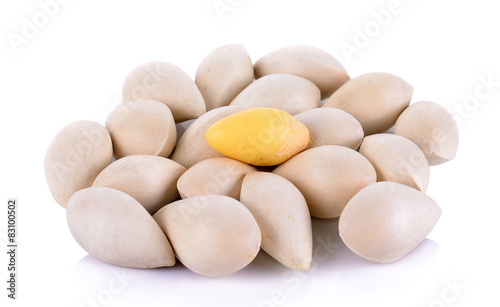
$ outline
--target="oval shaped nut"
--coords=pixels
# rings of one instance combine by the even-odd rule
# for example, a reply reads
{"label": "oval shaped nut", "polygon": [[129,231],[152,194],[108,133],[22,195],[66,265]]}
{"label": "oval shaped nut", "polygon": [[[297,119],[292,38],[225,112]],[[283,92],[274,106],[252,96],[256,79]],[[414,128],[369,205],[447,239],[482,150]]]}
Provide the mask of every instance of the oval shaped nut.
{"label": "oval shaped nut", "polygon": [[346,147],[334,145],[326,145],[313,148],[300,153],[286,162],[276,168],[273,172],[289,180],[300,190],[307,202],[311,216],[319,218],[333,218],[338,217],[349,200],[358,192],[363,188],[372,183],[376,182],[376,171],[367,159],[356,151]]}
{"label": "oval shaped nut", "polygon": [[262,77],[251,84],[240,93],[230,104],[235,106],[256,107],[263,107],[276,108],[287,112],[292,115],[294,115],[303,111],[319,107],[321,94],[316,85],[307,79],[295,75],[287,74],[270,74]]}
{"label": "oval shaped nut", "polygon": [[160,228],[143,206],[130,196],[120,191],[105,187],[91,187],[77,192],[72,196],[68,203],[66,212],[68,225],[72,234],[79,245],[93,257],[112,264],[136,268],[151,268],[175,265],[175,258],[170,243]]}
{"label": "oval shaped nut", "polygon": [[255,167],[249,165],[230,158],[222,157],[217,157],[200,161],[185,172],[179,179],[177,183],[177,188],[182,198],[187,198],[204,195],[225,195],[238,200],[240,196],[241,185],[246,174],[258,171]]}
{"label": "oval shaped nut", "polygon": [[217,151],[228,157],[247,163],[260,166],[268,166],[280,164],[304,149],[307,145],[309,141],[309,134],[306,127],[292,116],[286,112],[278,109],[270,108],[251,108],[231,115],[216,122],[208,128],[205,137],[208,144]]}
{"label": "oval shaped nut", "polygon": [[253,82],[254,76],[253,64],[244,46],[240,44],[230,44],[219,47],[208,54],[199,65],[195,77],[195,83],[198,87],[205,101],[207,111],[223,106],[227,106],[243,89]]}
{"label": "oval shaped nut", "polygon": [[205,103],[201,94],[194,81],[182,70],[173,64],[157,61],[142,64],[134,68],[125,78],[122,90],[123,102],[141,99],[150,99],[159,101],[165,104],[171,111],[176,123],[190,119],[197,118],[206,112]]}
{"label": "oval shaped nut", "polygon": [[90,121],[77,121],[67,125],[58,132],[47,149],[44,161],[44,172],[47,183],[53,197],[58,204],[65,208],[69,199],[76,191],[90,187],[98,174],[107,166],[111,163],[113,155],[113,146],[109,133],[103,126],[96,122]]}
{"label": "oval shaped nut", "polygon": [[261,234],[256,221],[248,209],[235,199],[220,195],[205,195],[176,201],[163,207],[153,216],[171,242],[177,259],[188,268],[198,274],[210,277],[217,277],[231,274],[247,266],[256,256],[260,249],[261,239]]}
{"label": "oval shaped nut", "polygon": [[459,133],[458,126],[453,117],[445,108],[435,102],[425,101],[421,101],[412,104],[400,115],[396,123],[395,129],[395,133],[409,139],[418,145],[425,155],[430,166],[441,164],[453,159],[458,151],[459,139]]}
{"label": "oval shaped nut", "polygon": [[424,193],[402,184],[390,182],[377,182],[365,188],[355,195],[349,202],[342,213],[339,220],[339,234],[345,244],[355,253],[364,258],[377,263],[389,263],[401,259],[423,241],[433,228],[441,215],[441,209],[431,198]]}
{"label": "oval shaped nut", "polygon": [[327,98],[341,86],[349,80],[350,78],[345,69],[336,58],[324,51],[315,47],[298,45],[300,46],[290,46],[276,50],[262,57],[254,65],[255,75],[256,79],[266,75],[281,73],[287,73],[303,77],[311,81],[318,87],[321,92],[321,99]]}
{"label": "oval shaped nut", "polygon": [[298,189],[288,180],[275,174],[266,172],[254,172],[246,175],[243,181],[240,200],[250,211],[256,219],[262,234],[261,248],[282,264],[294,270],[306,271],[310,268],[312,257],[312,230],[310,214],[305,199]]}
{"label": "oval shaped nut", "polygon": [[324,103],[322,107],[331,107],[343,110],[354,116],[362,125],[365,135],[368,135],[385,132],[394,125],[398,117],[409,105],[413,92],[413,87],[404,80],[399,77],[392,74],[377,72],[362,75],[352,79],[344,85],[338,90]]}
{"label": "oval shaped nut", "polygon": [[218,157],[223,157],[223,154],[219,153],[209,145],[205,139],[205,135],[207,130],[212,124],[221,119],[245,109],[241,107],[229,106],[219,107],[204,114],[194,121],[185,131],[180,138],[171,157],[171,159],[188,168],[201,161],[209,158]]}
{"label": "oval shaped nut", "polygon": [[186,170],[186,168],[172,160],[162,157],[150,155],[132,155],[121,158],[112,163],[99,173],[92,185],[94,187],[107,187],[119,190],[135,198],[151,215],[159,209],[179,196],[176,185],[179,178]]}
{"label": "oval shaped nut", "polygon": [[115,157],[118,159],[125,156],[142,154],[145,155],[156,155],[166,157],[170,155],[175,146],[177,136],[175,123],[170,110],[167,106],[157,101],[148,99],[143,99],[126,102],[116,108],[109,114],[105,125],[111,136],[113,143]]}
{"label": "oval shaped nut", "polygon": [[335,145],[344,146],[352,149],[357,150],[363,139],[364,133],[361,125],[353,116],[346,112],[339,109],[331,108],[316,108],[314,109],[308,110],[295,115],[294,117],[301,122],[308,128],[310,136],[310,142],[306,149],[306,150],[312,148],[325,145]]}
{"label": "oval shaped nut", "polygon": [[360,153],[369,160],[374,167],[377,173],[377,181],[388,181],[400,183],[425,192],[428,186],[430,175],[430,170],[425,156],[419,147],[411,141],[401,136],[393,134],[384,133],[372,135],[365,137],[359,149]]}

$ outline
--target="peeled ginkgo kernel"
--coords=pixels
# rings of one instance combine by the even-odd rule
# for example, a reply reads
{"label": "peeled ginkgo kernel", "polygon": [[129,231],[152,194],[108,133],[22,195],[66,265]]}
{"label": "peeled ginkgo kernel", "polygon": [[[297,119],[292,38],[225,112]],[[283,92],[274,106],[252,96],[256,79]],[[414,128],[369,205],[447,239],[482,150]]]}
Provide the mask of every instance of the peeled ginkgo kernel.
{"label": "peeled ginkgo kernel", "polygon": [[254,108],[242,111],[224,118],[211,125],[207,131],[205,137],[208,144],[213,148],[222,154],[231,158],[250,164],[261,166],[267,166],[280,164],[306,148],[309,142],[309,132],[306,126],[300,122],[288,113],[279,109],[278,108]]}

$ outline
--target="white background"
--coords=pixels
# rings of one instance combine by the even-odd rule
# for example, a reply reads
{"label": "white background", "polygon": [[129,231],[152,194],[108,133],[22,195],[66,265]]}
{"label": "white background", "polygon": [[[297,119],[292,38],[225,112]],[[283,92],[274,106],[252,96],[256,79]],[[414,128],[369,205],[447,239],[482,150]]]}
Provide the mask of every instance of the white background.
{"label": "white background", "polygon": [[[51,15],[46,19],[39,1],[2,1],[0,5],[0,96],[1,166],[0,211],[2,247],[6,244],[6,203],[9,196],[19,200],[19,281],[17,302],[6,298],[7,256],[3,251],[0,256],[1,306],[93,306],[127,306],[496,306],[500,306],[500,255],[499,144],[500,53],[498,9],[491,0],[459,1],[404,0],[350,1],[272,1],[220,0],[233,6],[220,17],[213,6],[214,1],[68,1],[51,7]],[[405,258],[392,264],[381,265],[368,262],[351,253],[338,238],[336,220],[314,221],[315,249],[322,248],[323,254],[307,273],[293,273],[262,253],[245,269],[228,277],[213,279],[195,275],[182,266],[155,270],[131,270],[102,263],[88,256],[73,239],[66,224],[65,211],[52,199],[43,175],[44,152],[57,131],[74,120],[87,119],[103,123],[108,113],[120,102],[122,80],[133,67],[146,61],[161,60],[176,64],[193,78],[198,64],[209,51],[226,43],[243,43],[253,61],[278,48],[298,44],[310,45],[326,50],[339,59],[352,77],[368,72],[383,71],[399,75],[415,87],[413,101],[432,100],[454,111],[460,124],[461,141],[459,153],[454,161],[432,168],[428,194],[439,203],[443,211],[441,219],[426,240]],[[14,35],[23,35],[23,24],[38,17],[37,30],[17,46],[10,41]],[[341,48],[348,44],[358,49],[349,56]],[[498,82],[485,88],[482,80]],[[392,7],[393,13],[378,14]]]}

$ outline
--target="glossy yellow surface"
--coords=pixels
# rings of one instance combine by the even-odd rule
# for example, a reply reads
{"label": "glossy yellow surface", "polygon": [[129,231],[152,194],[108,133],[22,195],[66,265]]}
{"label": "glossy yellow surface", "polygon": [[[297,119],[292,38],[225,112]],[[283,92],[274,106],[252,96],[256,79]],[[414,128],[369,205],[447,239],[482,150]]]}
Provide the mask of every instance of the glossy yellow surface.
{"label": "glossy yellow surface", "polygon": [[309,142],[309,133],[307,127],[286,112],[278,109],[270,108],[252,108],[229,116],[214,123],[207,131],[205,137],[209,145],[219,152],[231,158],[250,164],[261,166],[265,166],[276,165],[282,163],[301,151],[306,148]]}

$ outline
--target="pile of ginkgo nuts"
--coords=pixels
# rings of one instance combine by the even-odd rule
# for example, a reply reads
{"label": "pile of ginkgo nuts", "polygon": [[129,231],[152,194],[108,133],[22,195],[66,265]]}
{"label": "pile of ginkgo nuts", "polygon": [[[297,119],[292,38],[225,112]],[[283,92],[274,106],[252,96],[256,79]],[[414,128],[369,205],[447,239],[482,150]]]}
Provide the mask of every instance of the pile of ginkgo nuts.
{"label": "pile of ginkgo nuts", "polygon": [[[339,234],[346,246],[359,256],[377,263],[389,263],[404,257],[428,235],[441,215],[441,208],[425,193],[429,182],[429,167],[454,159],[458,146],[458,128],[450,113],[437,103],[426,101],[410,103],[414,88],[398,76],[381,72],[367,73],[351,79],[341,64],[327,52],[308,46],[290,46],[267,54],[253,64],[245,48],[238,43],[213,49],[199,64],[194,81],[177,66],[164,62],[150,62],[137,66],[126,76],[123,86],[123,102],[110,113],[104,126],[96,122],[84,120],[71,123],[59,131],[46,151],[45,176],[53,197],[66,211],[69,229],[80,246],[92,256],[106,262],[127,267],[146,268],[173,266],[177,259],[190,270],[205,276],[223,276],[238,271],[251,263],[261,249],[288,268],[305,271],[311,267],[313,246],[311,217],[326,219],[339,218]],[[176,123],[193,120],[178,139]]]}

